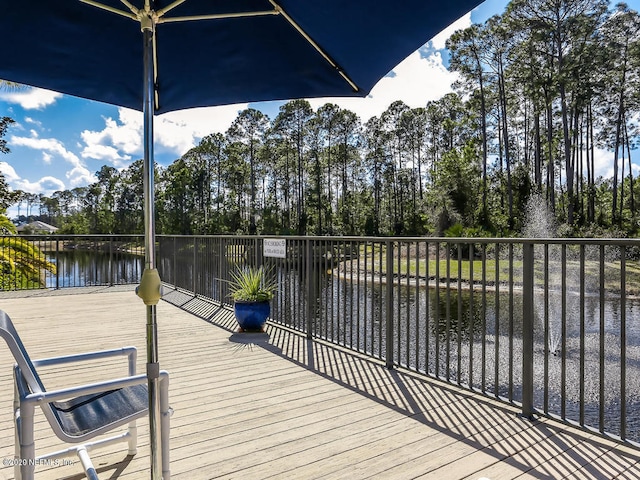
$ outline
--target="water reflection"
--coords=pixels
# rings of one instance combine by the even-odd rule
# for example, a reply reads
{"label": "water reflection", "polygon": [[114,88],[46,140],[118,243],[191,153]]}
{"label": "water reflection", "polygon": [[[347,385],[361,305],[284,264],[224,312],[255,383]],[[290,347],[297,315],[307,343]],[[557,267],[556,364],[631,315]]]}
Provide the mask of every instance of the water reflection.
{"label": "water reflection", "polygon": [[81,251],[62,251],[57,253],[53,253],[48,256],[51,261],[56,264],[57,270],[55,274],[47,273],[45,280],[46,287],[51,288],[78,287],[99,285],[130,284],[139,282],[144,265],[144,256],[125,253],[119,253],[113,256],[108,253]]}

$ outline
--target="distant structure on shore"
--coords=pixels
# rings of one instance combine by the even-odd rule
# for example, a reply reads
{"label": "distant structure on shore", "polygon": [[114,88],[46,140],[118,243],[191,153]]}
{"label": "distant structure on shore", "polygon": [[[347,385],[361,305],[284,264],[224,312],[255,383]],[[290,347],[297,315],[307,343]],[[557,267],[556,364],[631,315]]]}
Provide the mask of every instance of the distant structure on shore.
{"label": "distant structure on shore", "polygon": [[57,232],[58,228],[41,221],[34,221],[29,223],[21,225],[16,228],[18,233],[31,234],[52,234]]}

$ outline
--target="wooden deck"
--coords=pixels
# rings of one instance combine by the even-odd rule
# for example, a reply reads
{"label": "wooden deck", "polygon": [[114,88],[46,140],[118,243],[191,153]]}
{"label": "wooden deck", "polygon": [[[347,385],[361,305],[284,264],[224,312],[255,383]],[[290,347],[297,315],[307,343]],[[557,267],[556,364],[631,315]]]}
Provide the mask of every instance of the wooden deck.
{"label": "wooden deck", "polygon": [[[317,479],[350,478],[402,479],[417,478],[452,479],[640,479],[640,452],[547,420],[531,422],[519,418],[515,409],[456,388],[400,371],[388,371],[380,363],[272,326],[266,334],[233,334],[234,322],[228,311],[176,292],[158,305],[160,357],[161,366],[171,374],[170,400],[175,412],[171,421],[171,470],[174,479],[248,478]],[[139,346],[139,371],[144,371],[144,306],[129,288],[97,288],[33,293],[21,296],[0,292],[0,307],[11,316],[32,356],[36,358],[130,345]],[[91,454],[102,478],[149,479],[147,419],[139,422],[139,455],[127,459],[125,444]],[[13,459],[12,393],[11,358],[7,348],[0,347],[0,459]],[[38,466],[36,479],[84,479],[79,461],[73,459],[74,465]],[[71,372],[48,371],[44,380],[48,388],[95,379],[86,367]],[[37,452],[58,446],[39,414],[36,437]],[[97,366],[102,378],[126,373],[125,361],[106,363]],[[13,479],[13,467],[0,467],[0,480]]]}

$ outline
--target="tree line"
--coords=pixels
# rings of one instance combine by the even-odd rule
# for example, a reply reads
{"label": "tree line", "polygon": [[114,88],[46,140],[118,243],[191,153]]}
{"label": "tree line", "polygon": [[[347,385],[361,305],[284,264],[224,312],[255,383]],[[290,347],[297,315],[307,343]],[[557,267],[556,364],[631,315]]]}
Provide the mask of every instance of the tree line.
{"label": "tree line", "polygon": [[[241,111],[227,132],[212,134],[167,167],[156,166],[157,232],[171,234],[245,233],[335,235],[514,235],[523,230],[527,200],[534,194],[541,196],[566,235],[635,235],[639,232],[636,205],[639,192],[631,158],[638,139],[637,119],[640,113],[640,15],[623,4],[612,6],[600,0],[512,0],[503,14],[455,33],[446,44],[451,54],[449,68],[461,74],[453,92],[416,109],[396,100],[381,114],[364,122],[354,113],[329,102],[315,111],[305,99],[286,102],[273,120],[254,108]],[[36,216],[68,233],[139,233],[143,228],[141,160],[120,171],[108,166],[101,167],[94,184],[45,197],[14,192],[14,200],[26,217]],[[597,176],[596,156],[603,149],[608,152],[611,176]]]}

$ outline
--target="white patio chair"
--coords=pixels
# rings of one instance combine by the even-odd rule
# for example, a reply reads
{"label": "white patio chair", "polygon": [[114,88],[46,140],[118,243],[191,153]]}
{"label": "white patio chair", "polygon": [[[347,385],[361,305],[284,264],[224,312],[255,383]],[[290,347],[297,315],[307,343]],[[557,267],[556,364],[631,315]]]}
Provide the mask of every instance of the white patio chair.
{"label": "white patio chair", "polygon": [[[30,359],[8,315],[0,309],[0,335],[7,343],[16,361],[14,372],[15,386],[14,408],[15,428],[15,480],[33,480],[35,465],[52,464],[60,458],[78,455],[88,479],[97,479],[97,473],[88,454],[88,450],[122,441],[128,441],[128,455],[135,455],[137,450],[137,436],[135,420],[146,415],[148,411],[147,377],[143,374],[136,376],[136,347],[131,347],[37,360]],[[50,391],[46,390],[35,367],[55,365],[80,361],[101,359],[115,356],[128,356],[129,376],[101,382]],[[36,406],[40,406],[53,431],[62,441],[78,445],[35,457],[34,412]],[[169,425],[170,409],[168,403],[168,373],[163,370],[160,374],[161,445],[163,480],[169,480]],[[88,441],[127,424],[129,429],[115,435]]]}

